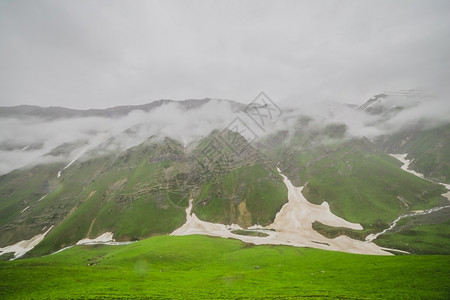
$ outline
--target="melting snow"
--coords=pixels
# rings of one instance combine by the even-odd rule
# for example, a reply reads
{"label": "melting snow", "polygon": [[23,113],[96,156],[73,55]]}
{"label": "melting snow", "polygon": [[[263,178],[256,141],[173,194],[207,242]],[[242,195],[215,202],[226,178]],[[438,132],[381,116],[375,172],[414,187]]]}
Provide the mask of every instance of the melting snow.
{"label": "melting snow", "polygon": [[90,238],[83,239],[77,242],[76,245],[89,245],[103,243],[111,242],[115,242],[115,240],[113,238],[113,233],[111,232],[107,232],[103,234],[94,239],[88,239]]}
{"label": "melting snow", "polygon": [[44,199],[48,194],[47,194],[43,196],[38,200],[38,202]]}
{"label": "melting snow", "polygon": [[22,210],[21,213],[21,214],[27,210],[30,206],[28,206]]}
{"label": "melting snow", "polygon": [[422,173],[417,172],[413,170],[409,169],[409,165],[411,164],[413,160],[410,160],[406,159],[406,158],[408,154],[391,154],[389,155],[397,159],[403,163],[402,167],[400,168],[414,175],[427,180]]}
{"label": "melting snow", "polygon": [[87,148],[84,149],[70,162],[61,170],[58,172],[57,177],[58,178],[60,178],[62,171],[63,171],[69,167],[76,161],[86,152]]}
{"label": "melting snow", "polygon": [[7,253],[14,253],[14,258],[10,260],[13,260],[21,257],[24,255],[42,241],[47,233],[54,227],[52,225],[45,233],[41,234],[39,234],[28,240],[24,240],[17,243],[13,245],[7,246],[3,248],[0,248],[0,255]]}
{"label": "melting snow", "polygon": [[261,244],[289,245],[303,247],[309,247],[353,253],[381,255],[393,255],[385,250],[394,250],[380,247],[373,243],[355,240],[343,235],[333,239],[327,238],[312,229],[312,224],[317,221],[330,226],[351,228],[357,230],[363,229],[360,224],[349,222],[335,215],[331,212],[327,203],[325,202],[320,205],[316,205],[308,202],[301,193],[302,188],[294,187],[288,178],[280,173],[288,190],[288,201],[277,214],[273,223],[266,227],[255,225],[248,228],[266,233],[268,236],[263,237],[255,236],[238,235],[231,232],[233,230],[242,228],[234,224],[228,225],[206,222],[199,219],[192,211],[193,199],[189,200],[189,205],[186,211],[186,223],[172,233],[171,235],[185,235],[198,234],[238,239],[248,243]]}
{"label": "melting snow", "polygon": [[127,245],[132,243],[134,242],[116,242],[114,238],[113,237],[113,233],[111,232],[106,232],[94,239],[88,239],[90,238],[83,239],[77,242],[76,245],[94,245],[98,244],[111,245]]}
{"label": "melting snow", "polygon": [[135,242],[116,242],[114,238],[113,237],[114,234],[111,232],[106,232],[101,235],[93,239],[86,238],[78,241],[75,245],[68,246],[57,251],[51,254],[52,255],[56,254],[79,245],[126,245],[134,243]]}

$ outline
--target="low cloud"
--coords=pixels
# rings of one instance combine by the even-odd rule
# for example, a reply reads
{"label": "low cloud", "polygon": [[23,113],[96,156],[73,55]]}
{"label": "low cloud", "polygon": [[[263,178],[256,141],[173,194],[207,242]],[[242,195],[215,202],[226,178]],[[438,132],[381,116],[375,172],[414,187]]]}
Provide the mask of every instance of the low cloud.
{"label": "low cloud", "polygon": [[[117,151],[122,151],[139,144],[151,137],[159,138],[170,137],[183,143],[188,144],[205,136],[215,129],[225,129],[239,113],[235,113],[230,103],[226,101],[207,103],[196,109],[187,110],[177,102],[165,104],[148,112],[137,110],[131,112],[127,115],[119,118],[90,117],[53,120],[46,120],[35,118],[18,119],[12,118],[0,118],[0,174],[6,173],[17,168],[44,162],[68,162],[77,157],[94,149],[98,152]],[[58,151],[61,147],[66,149]]]}
{"label": "low cloud", "polygon": [[[226,101],[212,100],[196,108],[188,109],[179,102],[166,103],[148,112],[135,110],[124,116],[115,118],[99,117],[85,117],[51,120],[36,118],[0,118],[0,175],[24,166],[51,162],[61,162],[68,163],[74,159],[87,154],[103,154],[114,151],[121,152],[139,144],[152,137],[154,141],[169,136],[184,144],[189,145],[208,135],[212,130],[236,129],[246,136],[243,130],[258,139],[285,129],[292,135],[297,130],[314,130],[319,131],[332,124],[345,124],[347,137],[365,137],[372,139],[380,135],[392,133],[415,125],[419,123],[429,128],[449,123],[450,105],[441,98],[419,94],[405,95],[392,94],[381,98],[370,106],[379,112],[374,114],[354,106],[331,102],[315,103],[303,102],[302,107],[284,108],[281,115],[273,118],[271,122],[266,122],[264,128],[241,110],[236,111],[236,103]],[[298,121],[301,116],[310,118],[308,124],[302,128]],[[241,128],[233,128],[237,119]]]}

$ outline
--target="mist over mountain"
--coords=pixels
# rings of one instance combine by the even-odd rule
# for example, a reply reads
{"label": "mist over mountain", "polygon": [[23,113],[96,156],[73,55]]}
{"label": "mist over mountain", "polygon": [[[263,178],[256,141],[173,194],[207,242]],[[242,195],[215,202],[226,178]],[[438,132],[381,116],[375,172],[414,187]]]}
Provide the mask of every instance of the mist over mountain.
{"label": "mist over mountain", "polygon": [[[302,125],[298,123],[300,117],[308,117],[308,130],[321,130],[330,125],[340,124],[345,126],[343,138],[364,137],[373,140],[382,135],[391,134],[418,126],[429,129],[449,123],[450,105],[441,99],[414,92],[380,93],[358,107],[334,102],[315,103],[305,104],[300,107],[284,108],[282,114],[262,129],[251,121],[245,112],[246,104],[227,100],[210,99],[177,101],[162,100],[139,106],[123,106],[100,110],[76,110],[54,107],[47,108],[32,106],[0,107],[0,174],[4,174],[17,168],[44,162],[67,162],[86,153],[105,153],[113,151],[124,151],[143,142],[150,137],[159,138],[169,137],[187,145],[196,142],[214,130],[225,130],[236,118],[247,122],[256,140],[260,140],[277,131],[286,131],[291,135]],[[62,152],[53,151],[63,145],[72,145]]]}
{"label": "mist over mountain", "polygon": [[[357,241],[388,227],[388,223],[400,215],[415,210],[446,207],[445,188],[439,183],[449,183],[450,123],[446,116],[448,107],[438,99],[412,91],[377,94],[359,106],[332,102],[282,109],[263,92],[253,102],[246,104],[228,100],[210,99],[177,101],[163,100],[140,106],[125,106],[102,110],[78,110],[21,106],[0,108],[0,172],[0,194],[4,202],[0,214],[4,218],[0,225],[0,244],[4,246],[37,236],[45,229],[56,227],[31,253],[44,254],[72,244],[83,238],[90,238],[111,231],[118,240],[125,241],[171,232],[182,225],[185,206],[192,205],[191,211],[203,222],[248,228],[290,223],[286,221],[276,221],[277,212],[287,203],[283,182],[277,172],[281,172],[297,186],[302,186],[302,193],[313,206],[328,203],[332,213],[345,220],[362,224],[363,232],[341,228],[337,236],[350,236]],[[417,178],[400,169],[396,160],[387,154],[404,153],[415,171],[422,173],[428,180]],[[337,235],[334,228],[315,221],[307,228],[328,238]],[[446,213],[436,219],[438,224],[445,224],[449,217]],[[341,247],[328,240],[323,240],[337,249]],[[149,220],[143,212],[151,213],[154,217]],[[377,253],[384,253],[382,249],[371,249]],[[412,246],[403,249],[420,251]]]}
{"label": "mist over mountain", "polygon": [[[215,100],[205,100],[188,100],[180,102],[167,100],[154,102],[148,105],[132,107],[128,106],[102,110],[90,110],[84,111],[55,108],[26,107],[0,108],[1,137],[0,146],[2,157],[0,165],[0,172],[4,173],[29,164],[36,164],[41,160],[51,162],[61,162],[68,161],[101,145],[105,146],[97,149],[100,153],[112,151],[123,151],[144,141],[152,136],[161,139],[165,137],[170,137],[184,143],[190,143],[208,134],[215,129],[224,129],[244,105],[229,101]],[[62,153],[52,153],[52,151],[62,145],[75,145]]]}

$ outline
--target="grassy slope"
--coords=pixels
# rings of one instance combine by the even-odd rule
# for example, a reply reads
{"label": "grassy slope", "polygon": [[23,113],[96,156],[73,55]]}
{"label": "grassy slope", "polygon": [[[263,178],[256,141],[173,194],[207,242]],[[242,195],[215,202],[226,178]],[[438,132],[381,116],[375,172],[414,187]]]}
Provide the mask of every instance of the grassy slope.
{"label": "grassy slope", "polygon": [[[218,216],[225,216],[224,223],[236,222],[243,225],[268,224],[287,200],[285,187],[276,171],[270,170],[255,162],[259,158],[256,150],[248,149],[249,153],[231,162],[233,171],[210,169],[204,170],[200,177],[196,178],[199,165],[194,158],[186,156],[182,146],[174,140],[166,139],[161,142],[148,142],[132,148],[120,155],[111,154],[82,161],[78,161],[62,172],[62,176],[57,179],[56,174],[63,166],[39,166],[30,181],[27,171],[18,172],[17,181],[30,187],[24,190],[14,186],[14,193],[8,193],[8,183],[14,182],[8,177],[3,178],[3,194],[8,195],[11,205],[2,198],[0,214],[9,215],[12,207],[16,217],[27,204],[25,199],[33,197],[37,201],[43,192],[38,192],[51,181],[55,183],[55,188],[41,201],[32,207],[24,214],[30,224],[36,227],[35,232],[31,231],[29,226],[24,229],[30,237],[41,232],[44,226],[56,226],[42,242],[27,255],[37,256],[46,254],[72,244],[85,237],[93,238],[107,231],[112,231],[116,240],[129,240],[140,239],[157,234],[168,234],[183,224],[185,220],[185,209],[193,192],[200,183],[215,178],[215,183],[220,182],[221,201],[217,210],[217,200],[213,205],[204,207],[202,216],[208,221]],[[9,235],[23,237],[15,229],[11,229]],[[243,139],[234,142],[242,147],[247,146]],[[53,213],[57,213],[58,218],[53,218]],[[242,200],[245,205],[237,205]],[[231,156],[232,151],[225,147]],[[244,163],[249,165],[240,168]]]}
{"label": "grassy slope", "polygon": [[[266,141],[272,146],[267,154],[278,159],[282,171],[290,178],[294,185],[301,186],[306,184],[303,193],[308,200],[316,204],[320,204],[324,201],[328,202],[333,213],[350,221],[361,223],[366,230],[360,231],[354,231],[341,228],[332,228],[316,222],[314,228],[326,236],[333,237],[343,234],[359,239],[364,239],[368,234],[381,231],[385,228],[397,217],[412,210],[419,210],[439,205],[442,200],[441,194],[446,191],[443,187],[421,179],[400,169],[401,162],[380,151],[372,143],[363,139],[358,139],[339,141],[333,138],[322,141],[319,133],[310,137],[310,130],[300,131],[288,141]],[[433,245],[426,246],[428,253],[443,253],[442,251],[434,252],[442,244],[447,244],[448,236],[433,240]],[[426,253],[422,250],[425,244],[415,237],[420,246],[408,248],[415,253]],[[394,248],[397,244],[393,243],[389,245]]]}
{"label": "grassy slope", "polygon": [[416,226],[399,232],[391,232],[381,236],[377,239],[376,243],[382,246],[393,247],[414,253],[425,254],[437,254],[435,253],[450,255],[450,220],[440,224],[432,224]]}
{"label": "grassy slope", "polygon": [[276,214],[287,201],[287,191],[281,178],[275,170],[270,170],[260,165],[253,165],[241,167],[202,185],[197,196],[194,200],[197,205],[194,207],[194,211],[200,219],[225,224],[229,224],[234,223],[243,226],[250,226],[256,224],[267,225],[272,222]]}
{"label": "grassy slope", "polygon": [[415,170],[422,173],[429,178],[433,178],[439,181],[450,183],[450,125],[448,124],[436,128],[428,129],[422,129],[419,128],[401,131],[392,135],[382,137],[377,140],[377,144],[383,149],[391,153],[408,153],[408,159],[414,159],[410,167]]}
{"label": "grassy slope", "polygon": [[[55,205],[46,205],[51,198],[59,192],[62,187],[56,180],[56,173],[64,166],[61,164],[50,164],[26,169],[17,170],[5,175],[0,176],[0,226],[3,230],[0,234],[0,245],[12,244],[19,241],[14,235],[18,235],[22,237],[29,238],[39,233],[44,226],[50,226],[53,219],[62,218],[62,215],[57,213]],[[63,210],[70,206],[70,200],[58,202],[58,206]],[[40,218],[46,219],[43,224],[37,225],[34,218]],[[16,227],[18,231],[14,232],[7,228],[11,228],[11,224]],[[44,199],[39,201],[45,194],[50,194]],[[30,207],[25,212],[21,213],[26,207]]]}
{"label": "grassy slope", "polygon": [[152,235],[169,233],[183,224],[185,217],[185,208],[188,202],[188,195],[174,187],[170,192],[165,191],[166,178],[171,176],[169,173],[177,166],[177,162],[156,161],[148,162],[149,153],[155,153],[150,145],[142,145],[131,149],[118,157],[110,156],[90,160],[80,163],[75,163],[72,167],[67,169],[61,178],[65,189],[60,193],[67,197],[73,197],[78,199],[76,209],[70,214],[36,247],[31,251],[29,255],[42,255],[74,243],[87,236],[93,238],[107,231],[113,231],[117,240],[141,239]]}
{"label": "grassy slope", "polygon": [[449,256],[407,256],[387,257],[356,255],[311,249],[282,246],[250,246],[239,241],[199,236],[180,237],[162,236],[145,240],[126,246],[90,246],[76,247],[51,256],[0,263],[0,297],[4,299],[51,298],[123,298],[127,297],[172,298],[303,298],[388,299],[411,298],[446,299],[450,292]]}
{"label": "grassy slope", "polygon": [[[305,195],[309,201],[319,204],[326,200],[330,205],[331,210],[336,214],[352,222],[359,222],[366,228],[382,228],[399,215],[410,210],[424,209],[437,205],[440,199],[440,194],[446,191],[443,187],[421,179],[400,169],[398,161],[385,154],[368,149],[366,144],[355,141],[347,142],[323,149],[319,149],[314,152],[309,152],[299,155],[300,178],[308,183],[304,190]],[[402,198],[409,206],[408,208],[398,197]]]}
{"label": "grassy slope", "polygon": [[433,177],[441,181],[450,182],[450,125],[422,132],[416,137],[414,137],[414,141],[410,141],[404,150],[411,155],[415,159],[411,166],[414,169],[425,174],[428,177]]}

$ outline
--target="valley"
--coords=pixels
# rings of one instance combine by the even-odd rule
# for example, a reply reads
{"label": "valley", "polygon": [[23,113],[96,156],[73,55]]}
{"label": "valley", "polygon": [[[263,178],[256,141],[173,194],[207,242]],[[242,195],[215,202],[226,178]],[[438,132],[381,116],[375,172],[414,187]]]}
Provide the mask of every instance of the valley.
{"label": "valley", "polygon": [[[254,140],[224,126],[235,117],[246,121],[245,106],[234,101],[205,100],[167,101],[145,106],[146,111],[134,112],[132,108],[114,110],[117,115],[110,120],[100,111],[91,112],[120,127],[103,128],[102,133],[94,130],[76,132],[79,140],[66,140],[49,148],[45,143],[29,142],[30,147],[4,140],[1,149],[22,155],[32,152],[33,162],[0,175],[0,276],[6,279],[0,293],[9,288],[6,298],[24,298],[142,297],[194,298],[205,297],[214,289],[214,297],[288,297],[290,289],[293,297],[394,298],[401,294],[413,297],[419,288],[424,297],[443,298],[450,290],[446,280],[450,238],[449,188],[446,178],[445,143],[432,134],[426,139],[421,138],[428,129],[416,128],[370,138],[353,134],[351,125],[344,123],[323,123],[325,119],[294,110],[286,112],[263,132],[253,128],[259,134]],[[342,110],[369,119],[380,118],[372,127],[381,128],[400,111],[366,110],[381,101],[360,108],[341,106]],[[48,118],[37,122],[36,128],[53,122],[90,123],[83,111],[59,113],[52,110]],[[184,114],[185,123],[171,131],[154,123],[154,117],[169,109]],[[413,280],[407,285],[393,281],[381,289],[379,278],[394,273],[405,280],[405,274],[413,274]],[[209,129],[197,117],[211,111],[211,107],[220,107],[222,115],[231,119],[218,121],[206,118]],[[416,153],[426,145],[428,155],[435,155],[422,170],[424,156]],[[39,274],[49,283],[33,291],[35,274]],[[365,278],[350,291],[343,288],[356,278]],[[405,143],[395,144],[392,138],[404,135]],[[411,153],[396,155],[406,144]],[[186,125],[195,134],[181,133]],[[258,289],[247,289],[259,279]],[[431,132],[445,131],[448,126],[444,125]],[[419,262],[429,265],[426,273]],[[87,275],[94,268],[98,276]],[[128,279],[118,279],[124,273]],[[125,291],[130,284],[135,289]],[[441,280],[443,284],[430,283]]]}

